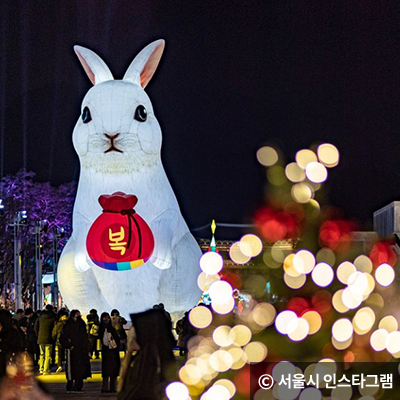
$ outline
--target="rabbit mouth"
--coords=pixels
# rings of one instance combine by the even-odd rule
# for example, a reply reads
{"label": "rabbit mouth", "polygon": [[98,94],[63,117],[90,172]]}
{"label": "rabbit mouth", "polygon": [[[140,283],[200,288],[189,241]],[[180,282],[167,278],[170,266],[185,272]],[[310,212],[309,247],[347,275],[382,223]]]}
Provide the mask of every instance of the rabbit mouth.
{"label": "rabbit mouth", "polygon": [[123,153],[123,151],[115,147],[113,143],[112,143],[110,147],[111,148],[109,148],[103,152],[106,153],[107,153],[115,151],[116,152]]}

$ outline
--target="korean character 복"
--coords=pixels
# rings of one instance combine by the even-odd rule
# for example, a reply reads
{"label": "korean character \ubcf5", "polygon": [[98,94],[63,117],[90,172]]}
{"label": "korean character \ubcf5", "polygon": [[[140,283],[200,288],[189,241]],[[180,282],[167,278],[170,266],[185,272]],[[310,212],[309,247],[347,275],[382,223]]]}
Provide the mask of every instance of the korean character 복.
{"label": "korean character \ubcf5", "polygon": [[301,389],[305,387],[305,376],[302,374],[294,374],[293,377],[293,388],[297,389],[299,388]]}
{"label": "korean character \ubcf5", "polygon": [[379,378],[382,388],[387,389],[391,389],[393,386],[393,375],[391,374],[380,374]]}
{"label": "korean character \ubcf5", "polygon": [[351,382],[343,373],[343,375],[338,381],[338,385],[336,386],[341,387],[351,387]]}
{"label": "korean character \ubcf5", "polygon": [[334,373],[330,374],[328,374],[324,375],[323,379],[326,384],[326,388],[328,389],[332,389],[336,388],[336,374]]}

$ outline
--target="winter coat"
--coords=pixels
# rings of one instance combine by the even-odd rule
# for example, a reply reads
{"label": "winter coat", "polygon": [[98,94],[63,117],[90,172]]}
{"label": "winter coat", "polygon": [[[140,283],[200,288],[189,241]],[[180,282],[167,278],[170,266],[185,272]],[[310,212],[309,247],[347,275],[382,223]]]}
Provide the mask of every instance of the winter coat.
{"label": "winter coat", "polygon": [[58,322],[56,322],[53,328],[52,333],[52,337],[57,345],[60,346],[60,338],[63,331],[65,325],[68,319],[68,316],[64,315],[63,315]]}
{"label": "winter coat", "polygon": [[118,336],[119,336],[120,340],[125,340],[127,337],[126,333],[123,326],[128,323],[127,322],[126,319],[120,316],[115,316],[111,317],[112,326],[114,327],[117,332]]}
{"label": "winter coat", "polygon": [[162,310],[158,309],[152,309],[145,312],[131,315],[133,327],[135,328],[137,338],[137,342],[140,348],[135,357],[134,363],[130,365],[123,379],[123,385],[122,389],[118,394],[118,400],[154,400],[164,398],[164,387],[167,383],[177,379],[175,359],[172,351],[175,341],[171,331],[170,324]]}
{"label": "winter coat", "polygon": [[52,331],[57,318],[56,314],[53,311],[43,310],[38,318],[35,323],[35,330],[37,337],[37,342],[40,346],[40,344],[53,344]]}
{"label": "winter coat", "polygon": [[178,336],[177,346],[180,348],[184,348],[185,347],[184,336],[184,331],[183,327],[184,321],[183,319],[177,321],[175,329]]}
{"label": "winter coat", "polygon": [[22,332],[14,326],[9,326],[11,327],[3,328],[0,332],[0,378],[6,374],[6,367],[9,359],[12,355],[24,350],[24,345],[23,341]]}
{"label": "winter coat", "polygon": [[86,318],[87,320],[87,331],[89,336],[89,340],[92,339],[96,339],[99,337],[97,333],[97,335],[93,335],[90,333],[93,325],[95,325],[99,326],[100,324],[99,316],[96,314],[95,314],[89,313]]}
{"label": "winter coat", "polygon": [[[102,377],[116,377],[119,375],[120,365],[120,357],[119,352],[120,340],[116,330],[110,323],[107,325],[101,323],[99,331],[99,338],[102,344]],[[103,338],[106,330],[111,334],[115,341],[118,346],[114,349],[110,349],[108,346],[104,345]]]}
{"label": "winter coat", "polygon": [[91,370],[89,356],[89,352],[90,346],[86,329],[86,323],[81,319],[75,321],[71,318],[69,318],[63,329],[60,339],[60,344],[67,349],[67,365],[66,372],[67,380],[84,379],[91,376]]}
{"label": "winter coat", "polygon": [[35,322],[36,322],[38,318],[34,315],[32,316],[34,317],[28,318],[27,340],[28,351],[32,351],[33,354],[34,350],[37,346],[37,335],[35,331]]}

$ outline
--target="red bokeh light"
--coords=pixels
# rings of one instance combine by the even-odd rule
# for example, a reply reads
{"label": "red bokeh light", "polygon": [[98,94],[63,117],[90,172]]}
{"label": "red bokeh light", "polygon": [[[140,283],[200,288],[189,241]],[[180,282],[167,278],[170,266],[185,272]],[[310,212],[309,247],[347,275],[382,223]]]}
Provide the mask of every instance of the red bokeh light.
{"label": "red bokeh light", "polygon": [[[250,390],[251,384],[250,379],[251,373],[250,368],[247,364],[245,367],[240,370],[234,378],[234,383],[236,387],[238,392],[248,398],[250,397]],[[258,380],[254,379],[254,385],[257,385],[257,381]]]}
{"label": "red bokeh light", "polygon": [[298,317],[299,317],[307,311],[309,311],[312,307],[308,300],[304,298],[300,297],[295,297],[289,301],[286,308],[289,310],[294,311]]}
{"label": "red bokeh light", "polygon": [[294,239],[300,237],[300,221],[302,217],[301,213],[294,209],[289,212],[275,210],[271,207],[263,207],[257,211],[254,218],[258,229],[266,241],[273,242],[286,239]]}
{"label": "red bokeh light", "polygon": [[397,263],[397,257],[393,249],[394,242],[388,241],[382,241],[375,244],[372,249],[369,256],[375,268],[376,267],[383,263],[386,263],[393,266]]}
{"label": "red bokeh light", "polygon": [[319,243],[321,247],[326,247],[332,250],[342,251],[348,248],[350,240],[350,234],[358,228],[355,223],[351,221],[341,220],[327,220],[322,223],[320,228],[319,235]]}
{"label": "red bokeh light", "polygon": [[320,290],[315,293],[311,300],[313,307],[318,313],[322,315],[327,313],[331,310],[332,306],[331,304],[332,298],[332,296],[328,291],[324,290]]}
{"label": "red bokeh light", "polygon": [[227,272],[220,275],[221,276],[221,280],[223,280],[227,282],[235,289],[241,289],[242,287],[242,281],[241,277],[237,274],[233,272]]}

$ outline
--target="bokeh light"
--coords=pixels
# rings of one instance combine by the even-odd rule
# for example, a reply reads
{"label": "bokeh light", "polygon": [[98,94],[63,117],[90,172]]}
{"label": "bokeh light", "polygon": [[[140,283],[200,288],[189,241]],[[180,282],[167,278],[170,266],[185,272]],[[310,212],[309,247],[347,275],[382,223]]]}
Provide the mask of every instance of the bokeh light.
{"label": "bokeh light", "polygon": [[349,276],[355,272],[356,272],[356,267],[352,263],[348,261],[344,261],[338,266],[337,271],[336,270],[338,280],[342,283],[347,284]]}
{"label": "bokeh light", "polygon": [[[234,243],[233,243],[229,250],[229,255],[232,261],[237,264],[244,264],[248,263],[252,256],[248,256],[242,252],[241,248],[241,244],[240,242],[236,242]],[[246,248],[246,244],[244,247]]]}
{"label": "bokeh light", "polygon": [[384,329],[389,333],[398,330],[398,328],[399,328],[397,319],[394,316],[390,315],[385,317],[379,322],[378,328],[379,327],[380,329]]}
{"label": "bokeh light", "polygon": [[165,388],[167,397],[171,400],[187,400],[189,397],[189,391],[188,389],[183,383],[179,382],[172,382]]}
{"label": "bokeh light", "polygon": [[319,161],[327,167],[330,168],[337,166],[339,162],[339,152],[337,148],[333,145],[331,144],[325,143],[320,145],[317,149],[317,153]]}
{"label": "bokeh light", "polygon": [[236,325],[230,330],[229,334],[229,338],[232,342],[234,344],[238,346],[243,346],[247,345],[250,341],[252,337],[252,333],[250,329],[247,326],[243,325]]}
{"label": "bokeh light", "polygon": [[318,263],[312,271],[311,275],[314,282],[316,284],[321,287],[326,287],[330,285],[333,280],[334,276],[334,274],[333,270],[331,266],[325,263]]}
{"label": "bokeh light", "polygon": [[304,183],[296,183],[296,184],[292,186],[291,191],[292,198],[297,202],[303,204],[309,202],[312,198],[314,193],[310,186]]}
{"label": "bokeh light", "polygon": [[216,281],[220,280],[220,276],[217,274],[213,275],[209,275],[204,272],[201,272],[199,275],[197,280],[198,286],[202,291],[207,290],[212,283]]}
{"label": "bokeh light", "polygon": [[332,329],[332,334],[335,339],[339,342],[344,342],[348,340],[352,337],[353,331],[353,326],[350,320],[345,318],[341,318],[343,319],[339,319],[333,324]]}
{"label": "bokeh light", "polygon": [[384,264],[379,265],[375,272],[375,278],[378,284],[382,286],[386,287],[392,284],[394,280],[395,277],[395,273],[393,267],[386,263],[382,263]]}
{"label": "bokeh light", "polygon": [[353,319],[353,325],[354,329],[357,334],[362,335],[368,333],[373,326],[375,322],[376,316],[375,318],[375,313],[373,311],[370,307],[364,307],[360,309],[359,309],[355,315]]}
{"label": "bokeh light", "polygon": [[201,396],[200,400],[229,400],[231,397],[229,390],[225,386],[221,385],[213,385]]}
{"label": "bokeh light", "polygon": [[315,183],[320,183],[325,182],[328,176],[328,173],[325,167],[325,166],[320,163],[315,161],[316,162],[311,162],[307,164],[306,170],[305,170],[307,178],[312,182]]}
{"label": "bokeh light", "polygon": [[302,168],[301,169],[297,163],[293,162],[293,163],[288,164],[285,169],[285,173],[288,180],[295,183],[302,182],[306,177],[304,170]]}
{"label": "bokeh light", "polygon": [[215,343],[216,344],[221,347],[226,347],[230,346],[233,342],[234,338],[233,335],[230,335],[231,329],[229,326],[225,325],[219,325],[213,332],[212,337]]}
{"label": "bokeh light", "polygon": [[293,259],[293,265],[295,269],[299,272],[303,274],[307,274],[311,272],[313,269],[315,265],[315,258],[313,254],[309,251],[307,250],[299,250],[295,255]]}
{"label": "bokeh light", "polygon": [[287,182],[285,173],[284,168],[278,165],[274,165],[267,170],[267,178],[270,183],[276,186],[280,186],[286,183]]}
{"label": "bokeh light", "polygon": [[193,364],[190,363],[186,363],[179,371],[179,377],[181,381],[187,385],[196,385],[200,383],[203,375],[201,369],[197,366]]}
{"label": "bokeh light", "polygon": [[293,320],[297,320],[297,316],[294,312],[289,310],[285,310],[285,311],[280,312],[277,316],[275,320],[275,326],[278,331],[282,334],[288,334],[288,330],[290,322]]}
{"label": "bokeh light", "polygon": [[304,169],[305,170],[308,164],[312,162],[314,162],[318,160],[317,155],[312,151],[308,149],[304,149],[299,151],[296,153],[295,159],[300,168]]}
{"label": "bokeh light", "polygon": [[266,346],[263,343],[259,342],[252,342],[250,343],[244,347],[244,351],[247,357],[247,362],[250,363],[258,363],[263,361],[267,356],[268,351]]}
{"label": "bokeh light", "polygon": [[289,322],[288,327],[288,337],[293,341],[301,341],[305,339],[309,333],[310,328],[309,324],[307,320],[302,318],[296,318],[298,319],[293,319]]}
{"label": "bokeh light", "polygon": [[319,250],[316,255],[316,259],[317,263],[323,262],[326,263],[331,266],[335,266],[334,265],[336,261],[336,257],[335,254],[331,249],[327,248],[323,248]]}
{"label": "bokeh light", "polygon": [[217,350],[210,355],[209,362],[212,368],[216,371],[220,372],[224,372],[230,369],[233,363],[233,359],[231,355],[228,351],[222,350]]}
{"label": "bokeh light", "polygon": [[394,354],[400,352],[400,332],[398,331],[394,331],[389,333],[386,339],[386,348],[389,353]]}
{"label": "bokeh light", "polygon": [[332,390],[331,394],[331,398],[333,399],[348,400],[352,399],[353,391],[352,387],[346,387],[342,386],[342,387],[337,386]]}
{"label": "bokeh light", "polygon": [[211,251],[210,251],[203,254],[200,259],[200,267],[202,271],[209,275],[213,275],[217,274],[221,271],[223,267],[224,261],[222,257],[219,253]]}
{"label": "bokeh light", "polygon": [[258,256],[261,252],[263,248],[263,246],[262,242],[259,237],[253,234],[247,234],[242,237],[240,241],[240,249],[242,253],[246,256],[250,257],[254,257]]}
{"label": "bokeh light", "polygon": [[232,370],[236,370],[240,369],[245,365],[247,361],[247,357],[244,351],[239,347],[232,347],[228,349],[229,354],[232,356],[233,362],[232,366],[231,367]]}
{"label": "bokeh light", "polygon": [[284,281],[287,286],[292,289],[298,289],[302,287],[305,284],[306,280],[306,275],[304,274],[300,274],[299,276],[295,277],[288,275],[285,271],[284,277]]}
{"label": "bokeh light", "polygon": [[276,311],[273,305],[272,305],[268,303],[260,303],[255,306],[255,307],[252,312],[251,315],[253,319],[256,324],[263,328],[265,328],[273,324],[274,321],[276,316]]}
{"label": "bokeh light", "polygon": [[228,282],[224,281],[216,281],[211,284],[211,285],[209,289],[209,294],[213,303],[218,304],[224,304],[229,303],[232,297],[232,291],[233,293],[232,287]]}
{"label": "bokeh light", "polygon": [[389,333],[384,329],[378,329],[371,334],[370,341],[371,347],[376,351],[383,351],[386,347],[386,343]]}
{"label": "bokeh light", "polygon": [[342,291],[342,301],[345,306],[350,309],[354,309],[358,307],[362,302],[363,300],[363,296],[362,292],[355,287],[354,288],[350,287],[348,287]]}
{"label": "bokeh light", "polygon": [[367,273],[371,273],[373,268],[373,265],[371,260],[368,256],[364,255],[360,255],[354,260],[354,264],[358,271],[364,272]]}
{"label": "bokeh light", "polygon": [[345,313],[350,310],[348,309],[350,308],[343,304],[342,296],[344,291],[344,289],[341,289],[334,293],[334,294],[332,298],[332,302],[334,309],[340,313]]}
{"label": "bokeh light", "polygon": [[213,310],[217,313],[223,315],[225,315],[231,312],[233,309],[235,305],[235,302],[233,297],[230,297],[228,301],[224,303],[220,303],[212,301],[211,305]]}
{"label": "bokeh light", "polygon": [[269,146],[264,146],[257,151],[256,155],[258,162],[264,166],[269,167],[275,164],[278,160],[279,159],[277,151],[273,148]]}
{"label": "bokeh light", "polygon": [[319,313],[315,311],[311,310],[312,311],[308,311],[300,317],[304,319],[308,322],[309,326],[309,335],[313,335],[319,331],[322,325],[322,319]]}
{"label": "bokeh light", "polygon": [[230,399],[231,398],[235,395],[236,391],[236,387],[235,387],[234,383],[227,379],[220,379],[215,382],[213,386],[217,386],[219,385],[225,387],[228,391],[230,395]]}
{"label": "bokeh light", "polygon": [[341,342],[337,341],[332,335],[331,340],[331,342],[334,348],[335,348],[338,350],[344,350],[351,346],[351,345],[353,341],[353,337],[349,338],[348,340],[344,342]]}
{"label": "bokeh light", "polygon": [[302,391],[300,395],[299,400],[320,400],[322,399],[322,395],[321,391],[316,388],[312,387],[310,387],[303,390]]}
{"label": "bokeh light", "polygon": [[294,266],[293,260],[294,261],[295,254],[290,254],[284,259],[283,266],[284,270],[286,274],[294,278],[298,277],[302,275],[302,272],[298,271]]}
{"label": "bokeh light", "polygon": [[212,314],[210,310],[206,307],[204,306],[197,306],[192,309],[189,313],[189,320],[191,324],[195,327],[199,329],[203,329],[207,327],[211,324],[212,320]]}

